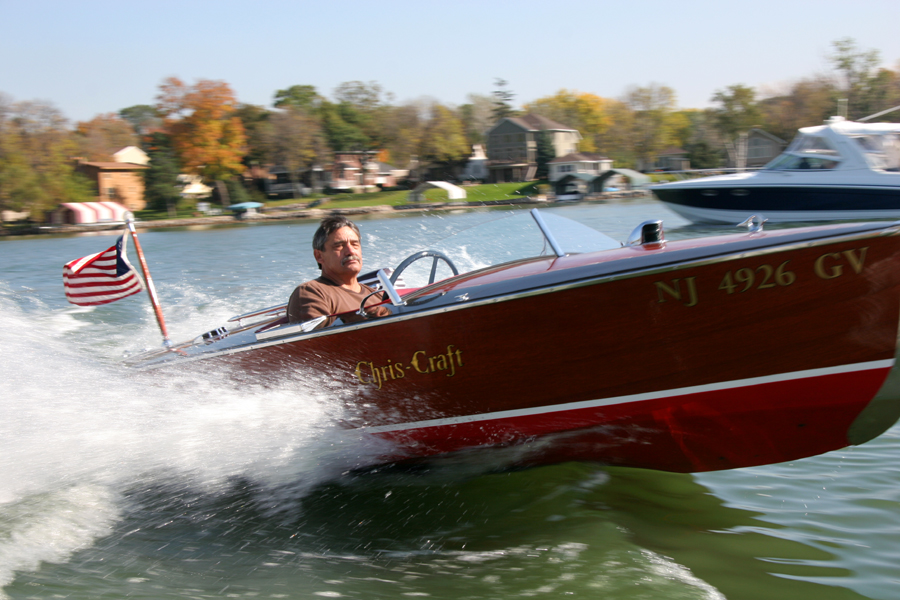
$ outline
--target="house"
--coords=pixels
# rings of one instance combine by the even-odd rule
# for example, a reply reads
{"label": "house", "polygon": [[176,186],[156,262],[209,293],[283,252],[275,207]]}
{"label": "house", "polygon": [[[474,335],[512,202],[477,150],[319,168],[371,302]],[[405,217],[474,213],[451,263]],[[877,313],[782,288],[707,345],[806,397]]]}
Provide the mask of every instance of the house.
{"label": "house", "polygon": [[307,195],[311,192],[311,189],[305,186],[302,177],[302,173],[294,173],[293,178],[289,169],[281,166],[274,166],[268,169],[268,177],[263,180],[266,193],[269,197],[280,198],[295,198]]}
{"label": "house", "polygon": [[675,147],[670,147],[658,153],[652,161],[648,162],[641,160],[638,161],[639,170],[644,172],[655,171],[681,171],[690,169],[690,163],[687,150]]}
{"label": "house", "polygon": [[23,221],[29,218],[31,214],[29,210],[22,211],[4,210],[0,212],[0,221],[5,222],[10,222]]}
{"label": "house", "polygon": [[213,189],[202,182],[202,176],[191,174],[179,174],[176,179],[181,187],[179,194],[182,198],[198,200],[209,198],[212,194]]}
{"label": "house", "polygon": [[129,163],[147,166],[150,161],[149,156],[140,148],[133,146],[128,146],[113,154],[114,162],[125,163]]}
{"label": "house", "polygon": [[397,185],[409,176],[409,169],[399,169],[387,163],[381,162],[376,162],[376,185],[382,188],[389,188]]}
{"label": "house", "polygon": [[548,181],[554,182],[569,174],[581,173],[596,176],[612,168],[613,163],[612,159],[596,154],[588,153],[579,153],[577,152],[556,158],[548,162]]}
{"label": "house", "polygon": [[87,224],[117,223],[122,222],[130,215],[126,207],[116,202],[74,202],[74,203],[61,203],[56,210],[51,213],[50,222],[57,225],[70,224],[76,225]]}
{"label": "house", "polygon": [[396,186],[399,182],[409,176],[409,170],[399,169],[387,163],[378,161],[377,157],[379,153],[374,151],[343,151],[334,153],[334,160],[330,167],[325,169],[323,173],[325,187],[333,191],[344,192],[355,192],[372,191],[376,188],[388,188]]}
{"label": "house", "polygon": [[376,186],[378,166],[373,160],[375,153],[367,151],[344,151],[334,153],[334,160],[330,168],[330,173],[326,174],[327,187],[333,191],[346,192],[356,192],[369,191]]}
{"label": "house", "polygon": [[472,181],[476,180],[483,181],[487,181],[488,177],[487,160],[483,145],[479,144],[472,145],[472,153],[467,162],[461,177],[465,181]]}
{"label": "house", "polygon": [[587,195],[615,191],[628,190],[645,187],[650,184],[650,177],[634,170],[609,168],[598,174],[586,172],[574,172],[566,173],[552,182],[552,187],[556,196],[557,200],[579,200]]}
{"label": "house", "polygon": [[149,167],[133,163],[113,162],[78,162],[75,169],[89,178],[94,185],[97,192],[96,201],[109,201],[122,203],[129,211],[139,211],[145,208],[143,171]]}
{"label": "house", "polygon": [[538,148],[539,139],[543,135],[549,136],[549,141],[552,147],[554,158],[563,156],[577,152],[577,144],[582,138],[578,131],[542,116],[534,114],[528,114],[520,117],[507,117],[501,120],[487,132],[487,158],[488,180],[493,183],[512,181],[529,181],[535,178],[537,170]]}
{"label": "house", "polygon": [[745,166],[749,168],[758,168],[764,166],[781,153],[787,145],[786,141],[763,130],[754,128],[748,131],[747,137],[746,160]]}

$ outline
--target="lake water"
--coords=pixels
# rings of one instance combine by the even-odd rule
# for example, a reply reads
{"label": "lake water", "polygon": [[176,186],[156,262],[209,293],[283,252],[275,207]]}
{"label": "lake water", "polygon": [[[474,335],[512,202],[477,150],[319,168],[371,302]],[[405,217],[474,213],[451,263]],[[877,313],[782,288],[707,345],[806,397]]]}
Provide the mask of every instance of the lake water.
{"label": "lake water", "polygon": [[[693,476],[582,464],[496,472],[491,465],[449,462],[423,472],[392,468],[360,473],[370,455],[365,443],[336,436],[333,384],[310,372],[264,390],[200,371],[176,377],[131,372],[120,365],[122,355],[161,345],[153,314],[143,294],[101,307],[79,308],[65,302],[60,275],[64,262],[108,248],[116,234],[0,240],[0,375],[0,598],[436,598],[797,599],[899,598],[900,592],[900,427],[867,444],[791,463]],[[308,246],[316,223],[299,222],[198,230],[158,230],[140,234],[174,341],[189,339],[237,314],[286,301],[295,284],[318,275]],[[433,247],[444,250],[465,270],[531,251],[519,225],[528,220],[523,211],[484,211],[360,220],[367,267],[393,266],[413,251]],[[548,209],[622,239],[642,220],[664,218],[670,238],[705,234],[650,199]],[[470,227],[489,221],[490,233],[474,235]]]}

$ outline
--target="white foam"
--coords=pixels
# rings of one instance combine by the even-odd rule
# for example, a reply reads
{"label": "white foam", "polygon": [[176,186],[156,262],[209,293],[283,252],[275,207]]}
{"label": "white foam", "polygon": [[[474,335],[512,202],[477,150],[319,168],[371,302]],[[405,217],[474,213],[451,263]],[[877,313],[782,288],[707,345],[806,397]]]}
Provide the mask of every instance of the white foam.
{"label": "white foam", "polygon": [[[37,569],[41,562],[63,563],[75,552],[92,544],[97,540],[110,533],[113,525],[119,517],[118,499],[112,491],[102,486],[92,485],[76,485],[34,495],[3,507],[3,518],[0,522],[0,589],[11,582],[17,571],[32,571]],[[1,591],[0,598],[7,598]]]}
{"label": "white foam", "polygon": [[5,367],[0,382],[0,488],[0,587],[10,582],[15,571],[35,569],[41,561],[59,562],[109,532],[125,507],[121,500],[124,492],[159,485],[195,489],[204,493],[228,493],[236,478],[256,483],[276,501],[269,503],[277,511],[280,486],[289,485],[292,497],[351,468],[367,465],[378,452],[337,427],[343,413],[342,392],[321,374],[302,375],[266,387],[244,384],[226,371],[202,368],[174,375],[130,372],[108,356],[115,351],[92,343],[91,332],[79,332],[76,339],[60,339],[59,319],[32,319],[0,292],[0,306],[7,324],[0,332],[0,363]]}

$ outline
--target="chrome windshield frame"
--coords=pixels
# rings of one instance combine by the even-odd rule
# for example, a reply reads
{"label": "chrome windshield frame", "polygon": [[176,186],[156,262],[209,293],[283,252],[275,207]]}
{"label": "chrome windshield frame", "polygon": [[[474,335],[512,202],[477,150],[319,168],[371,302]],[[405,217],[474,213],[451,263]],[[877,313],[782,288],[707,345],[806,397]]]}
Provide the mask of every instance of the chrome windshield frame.
{"label": "chrome windshield frame", "polygon": [[567,253],[563,251],[561,247],[551,232],[545,221],[537,208],[532,208],[530,213],[550,246],[557,257],[564,257]]}

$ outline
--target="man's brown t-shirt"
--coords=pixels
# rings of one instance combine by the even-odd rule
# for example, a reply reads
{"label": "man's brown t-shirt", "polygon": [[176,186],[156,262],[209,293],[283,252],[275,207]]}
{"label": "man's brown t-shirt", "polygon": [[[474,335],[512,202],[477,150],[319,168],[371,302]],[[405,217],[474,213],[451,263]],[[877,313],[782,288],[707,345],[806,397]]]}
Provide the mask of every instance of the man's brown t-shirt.
{"label": "man's brown t-shirt", "polygon": [[[288,303],[287,315],[290,323],[304,322],[325,315],[332,315],[342,313],[352,313],[341,318],[345,322],[355,322],[363,319],[357,315],[351,314],[358,310],[363,299],[374,290],[370,287],[361,284],[361,291],[356,293],[341,287],[323,275],[316,279],[300,285],[292,293]],[[386,306],[379,306],[366,311],[371,316],[379,317],[392,314]],[[367,307],[377,304],[382,300],[377,296],[373,296],[367,303]],[[321,327],[330,325],[335,321],[335,317],[329,317]]]}

